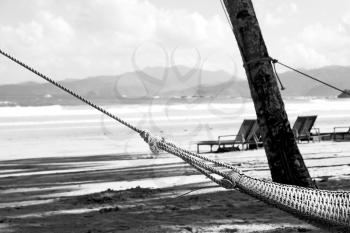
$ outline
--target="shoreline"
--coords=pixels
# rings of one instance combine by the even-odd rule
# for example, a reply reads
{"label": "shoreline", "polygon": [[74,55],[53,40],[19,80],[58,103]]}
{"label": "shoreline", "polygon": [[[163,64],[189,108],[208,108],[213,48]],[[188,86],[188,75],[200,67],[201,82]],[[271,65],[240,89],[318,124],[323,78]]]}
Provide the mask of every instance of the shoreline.
{"label": "shoreline", "polygon": [[[161,105],[170,100],[172,104],[182,104],[195,105],[200,103],[204,104],[208,103],[215,104],[227,104],[241,102],[253,102],[250,96],[245,97],[227,96],[195,96],[165,96],[161,97],[155,96],[156,97],[121,99],[101,99],[93,100],[94,103],[105,106],[131,105],[131,106],[135,105],[156,104],[160,104]],[[58,101],[50,102],[50,101],[46,103],[44,98],[41,102],[35,103],[18,104],[17,102],[2,100],[0,102],[0,108],[31,107],[45,107],[60,106],[69,108],[70,107],[81,107],[85,106],[91,108],[87,105],[78,100],[70,99],[66,102]],[[300,102],[316,100],[341,101],[349,101],[350,97],[344,97],[340,98],[335,95],[333,96],[283,96],[284,101],[293,101]]]}

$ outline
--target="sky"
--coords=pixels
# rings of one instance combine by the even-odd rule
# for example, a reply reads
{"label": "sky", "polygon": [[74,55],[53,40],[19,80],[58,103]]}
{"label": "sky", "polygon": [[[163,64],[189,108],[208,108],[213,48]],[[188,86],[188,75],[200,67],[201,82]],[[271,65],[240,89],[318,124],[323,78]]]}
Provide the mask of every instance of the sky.
{"label": "sky", "polygon": [[[245,79],[240,55],[232,32],[229,27],[219,0],[65,0],[0,0],[0,48],[56,80],[77,79],[101,75],[114,75],[155,66],[167,67],[179,65],[210,70],[224,70]],[[350,1],[344,0],[329,1],[321,0],[252,0],[270,55],[292,66],[308,69],[331,65],[350,66]],[[0,84],[8,84],[31,81],[41,81],[36,77],[5,58],[0,57]]]}

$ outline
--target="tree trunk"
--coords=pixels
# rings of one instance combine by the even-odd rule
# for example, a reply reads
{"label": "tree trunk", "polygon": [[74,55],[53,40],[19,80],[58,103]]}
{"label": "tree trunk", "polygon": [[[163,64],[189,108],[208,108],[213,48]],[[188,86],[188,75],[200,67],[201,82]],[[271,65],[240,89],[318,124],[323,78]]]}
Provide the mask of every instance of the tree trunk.
{"label": "tree trunk", "polygon": [[272,178],[274,182],[296,185],[306,187],[315,187],[315,183],[312,180],[299,150],[289,123],[273,69],[269,56],[254,10],[251,0],[224,0],[233,28],[234,33],[240,50],[248,80],[252,98],[253,99],[259,125],[262,135],[263,142],[271,173]]}

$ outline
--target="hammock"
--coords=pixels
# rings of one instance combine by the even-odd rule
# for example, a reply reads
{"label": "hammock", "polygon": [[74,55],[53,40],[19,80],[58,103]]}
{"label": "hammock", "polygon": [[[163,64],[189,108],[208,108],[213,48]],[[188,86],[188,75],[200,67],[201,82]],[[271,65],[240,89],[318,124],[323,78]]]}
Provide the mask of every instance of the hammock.
{"label": "hammock", "polygon": [[290,185],[281,184],[269,181],[253,178],[246,175],[237,168],[229,164],[213,160],[209,158],[178,147],[164,138],[152,136],[149,132],[145,131],[134,126],[70,90],[8,54],[0,50],[1,54],[23,67],[56,86],[87,104],[140,134],[144,141],[149,144],[150,149],[154,154],[158,154],[162,150],[172,154],[180,158],[219,185],[227,189],[236,189],[277,208],[287,212],[314,225],[331,230],[334,232],[350,232],[350,192],[342,191],[333,191],[313,189]]}

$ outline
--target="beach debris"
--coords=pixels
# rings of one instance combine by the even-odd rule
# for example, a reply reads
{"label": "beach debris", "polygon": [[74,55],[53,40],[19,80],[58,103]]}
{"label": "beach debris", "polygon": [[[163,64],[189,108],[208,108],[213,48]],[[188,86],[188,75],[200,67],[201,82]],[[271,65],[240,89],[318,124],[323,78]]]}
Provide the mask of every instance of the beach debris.
{"label": "beach debris", "polygon": [[106,213],[118,211],[121,209],[117,206],[115,206],[116,207],[102,208],[99,210],[99,213],[104,214],[102,213]]}
{"label": "beach debris", "polygon": [[117,191],[110,189],[105,190],[107,191],[80,196],[76,196],[73,200],[74,204],[86,204],[90,205],[95,204],[99,205],[104,204],[111,204],[122,201],[125,201],[129,199],[140,199],[149,197],[160,191],[158,189],[144,188],[137,186],[137,187],[124,190]]}
{"label": "beach debris", "polygon": [[238,229],[236,228],[226,228],[221,230],[220,229],[220,233],[222,232],[223,233],[233,233],[238,232]]}
{"label": "beach debris", "polygon": [[8,219],[6,218],[2,218],[4,219],[0,219],[0,223],[4,223],[8,222]]}

